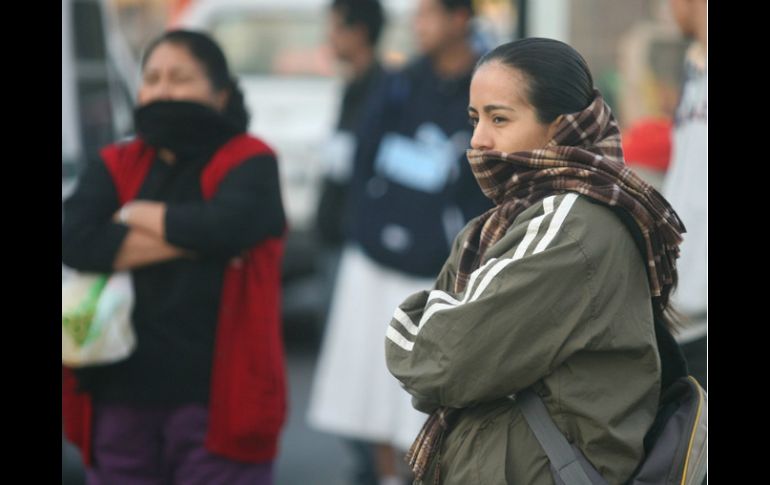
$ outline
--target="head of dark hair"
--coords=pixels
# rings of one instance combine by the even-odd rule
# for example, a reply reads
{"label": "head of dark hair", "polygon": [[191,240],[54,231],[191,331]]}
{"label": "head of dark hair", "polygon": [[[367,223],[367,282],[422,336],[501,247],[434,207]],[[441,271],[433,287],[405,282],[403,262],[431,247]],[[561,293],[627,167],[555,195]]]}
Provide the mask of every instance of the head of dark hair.
{"label": "head of dark hair", "polygon": [[201,32],[182,30],[172,30],[166,32],[151,42],[143,55],[141,64],[142,70],[153,52],[158,46],[164,43],[169,43],[185,47],[190,53],[195,58],[201,63],[214,89],[218,91],[225,90],[229,91],[228,101],[222,114],[244,131],[248,128],[249,114],[246,108],[243,94],[238,85],[236,80],[230,73],[224,53],[217,43],[209,36]]}
{"label": "head of dark hair", "polygon": [[460,9],[464,9],[468,11],[471,18],[475,15],[475,11],[473,3],[473,0],[440,0],[441,5],[448,11],[454,11]]}
{"label": "head of dark hair", "polygon": [[594,99],[594,90],[592,76],[585,60],[574,48],[563,42],[552,39],[540,38],[527,38],[500,45],[482,57],[476,65],[476,69],[487,63],[495,61],[520,72],[524,77],[528,85],[526,91],[529,103],[534,107],[540,122],[551,123],[560,115],[580,111],[586,108]]}
{"label": "head of dark hair", "polygon": [[379,0],[333,0],[331,8],[339,13],[345,25],[350,27],[358,25],[362,25],[366,30],[369,43],[372,47],[376,46],[381,34],[385,19]]}

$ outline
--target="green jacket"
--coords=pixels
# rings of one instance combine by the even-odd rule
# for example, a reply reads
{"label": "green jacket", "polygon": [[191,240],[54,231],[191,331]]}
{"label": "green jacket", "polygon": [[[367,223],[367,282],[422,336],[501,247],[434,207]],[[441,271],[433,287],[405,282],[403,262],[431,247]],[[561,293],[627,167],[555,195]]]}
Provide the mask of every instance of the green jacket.
{"label": "green jacket", "polygon": [[[520,214],[502,239],[490,248],[462,294],[452,293],[461,248],[460,243],[475,221],[471,221],[458,236],[433,290],[413,294],[398,307],[387,330],[386,355],[388,368],[412,396],[415,408],[429,413],[439,405],[463,409],[444,440],[440,455],[440,483],[464,485],[552,485],[553,481],[547,459],[511,396],[530,385],[543,399],[557,426],[612,485],[626,481],[643,457],[643,439],[656,414],[660,390],[661,369],[654,331],[651,299],[644,263],[629,231],[610,209],[573,193],[549,196]],[[433,483],[433,465],[424,483]]]}

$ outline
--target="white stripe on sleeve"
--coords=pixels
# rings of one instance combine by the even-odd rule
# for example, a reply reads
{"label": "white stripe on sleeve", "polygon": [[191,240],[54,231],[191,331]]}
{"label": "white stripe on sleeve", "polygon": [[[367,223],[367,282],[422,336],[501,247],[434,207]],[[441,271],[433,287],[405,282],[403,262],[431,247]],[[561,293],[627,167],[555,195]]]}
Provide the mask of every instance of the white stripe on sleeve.
{"label": "white stripe on sleeve", "polygon": [[412,351],[414,344],[405,338],[401,333],[396,330],[393,326],[389,325],[386,334],[387,338],[397,345],[403,349],[407,351]]}
{"label": "white stripe on sleeve", "polygon": [[417,335],[419,330],[414,324],[409,316],[399,307],[397,307],[394,313],[393,318],[399,322],[409,333],[413,335]]}
{"label": "white stripe on sleeve", "polygon": [[540,225],[545,217],[552,212],[553,212],[555,196],[550,196],[545,199],[543,204],[544,208],[544,213],[541,215],[531,220],[528,226],[527,232],[524,238],[517,248],[517,249],[512,259],[517,260],[523,256],[538,233]]}
{"label": "white stripe on sleeve", "polygon": [[578,196],[576,193],[569,193],[564,198],[556,212],[546,233],[534,250],[533,255],[543,251],[553,239],[559,230],[562,224]]}

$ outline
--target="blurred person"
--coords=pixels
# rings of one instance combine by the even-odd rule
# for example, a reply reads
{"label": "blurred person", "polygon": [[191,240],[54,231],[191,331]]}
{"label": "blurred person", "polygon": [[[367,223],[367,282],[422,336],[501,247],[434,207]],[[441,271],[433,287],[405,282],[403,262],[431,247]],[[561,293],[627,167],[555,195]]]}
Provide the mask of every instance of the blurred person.
{"label": "blurred person", "polygon": [[328,144],[325,159],[325,170],[318,211],[317,224],[322,241],[332,247],[340,247],[344,240],[342,218],[352,171],[355,146],[355,130],[360,122],[362,109],[367,95],[380,79],[384,71],[377,57],[376,49],[384,23],[383,10],[378,0],[332,0],[329,16],[329,42],[336,58],[345,70],[346,81],[336,131]]}
{"label": "blurred person", "polygon": [[[329,255],[329,266],[334,267],[344,241],[343,218],[346,211],[346,201],[353,169],[353,159],[356,145],[355,131],[361,122],[361,114],[367,96],[382,78],[384,71],[377,57],[376,49],[384,24],[383,10],[378,0],[333,0],[329,12],[329,41],[335,56],[345,71],[346,80],[336,129],[324,152],[324,172],[316,223],[317,232]],[[333,270],[329,279],[333,281]]]}
{"label": "blurred person", "polygon": [[[385,22],[383,10],[379,0],[333,0],[329,8],[328,25],[328,40],[334,54],[344,71],[345,83],[336,129],[324,152],[324,172],[316,220],[316,230],[323,247],[321,267],[326,295],[323,302],[331,302],[335,278],[344,241],[344,218],[353,168],[353,159],[356,145],[355,132],[361,121],[363,108],[367,97],[373,89],[382,79],[384,71],[377,54],[377,47]],[[357,485],[377,485],[377,472],[372,449],[368,442],[347,438],[346,443],[351,447],[355,461],[353,480]],[[324,321],[328,315],[328,306],[323,313]]]}
{"label": "blurred person", "polygon": [[382,336],[393,308],[405,296],[431,282],[449,253],[451,242],[464,223],[490,207],[463,160],[471,131],[464,116],[471,71],[478,56],[471,43],[472,2],[468,0],[419,0],[414,25],[417,42],[422,55],[397,72],[387,73],[368,99],[356,135],[357,142],[345,229],[346,237],[310,403],[308,418],[311,427],[376,444],[376,460],[381,484],[402,484],[407,474],[400,449],[405,451],[427,416],[411,408],[410,398],[387,371],[382,350]]}
{"label": "blurred person", "polygon": [[413,397],[414,407],[431,414],[407,455],[418,483],[553,485],[548,458],[527,424],[513,395],[529,387],[541,397],[557,425],[609,483],[624,483],[644,457],[644,439],[656,416],[661,391],[685,365],[669,330],[675,322],[667,315],[669,294],[676,281],[675,261],[683,227],[670,205],[650,186],[624,167],[620,132],[612,112],[595,86],[585,59],[568,44],[551,39],[531,38],[501,45],[480,59],[472,79],[468,115],[475,128],[467,158],[482,190],[496,206],[467,224],[454,242],[453,249],[434,284],[405,298],[396,309],[386,333],[387,367]]}
{"label": "blurred person", "polygon": [[688,231],[681,248],[682,253],[678,265],[680,278],[678,286],[672,297],[677,309],[686,317],[687,325],[679,338],[688,361],[691,373],[706,389],[707,385],[707,336],[708,246],[708,111],[707,91],[708,87],[707,66],[707,0],[670,0],[674,17],[683,34],[694,41],[686,53],[683,87],[676,111],[672,136],[672,160],[663,185],[663,193],[681,216]]}
{"label": "blurred person", "polygon": [[142,60],[142,76],[135,116],[136,139],[107,146],[85,170],[73,195],[65,202],[62,235],[62,262],[78,270],[98,272],[131,271],[135,295],[132,319],[137,339],[136,350],[125,360],[113,364],[63,371],[63,418],[68,438],[81,448],[89,485],[138,484],[273,484],[273,464],[286,411],[284,351],[280,329],[280,271],[285,227],[276,156],[266,144],[246,132],[249,115],[221,48],[206,34],[178,30],[166,32],[151,43]]}

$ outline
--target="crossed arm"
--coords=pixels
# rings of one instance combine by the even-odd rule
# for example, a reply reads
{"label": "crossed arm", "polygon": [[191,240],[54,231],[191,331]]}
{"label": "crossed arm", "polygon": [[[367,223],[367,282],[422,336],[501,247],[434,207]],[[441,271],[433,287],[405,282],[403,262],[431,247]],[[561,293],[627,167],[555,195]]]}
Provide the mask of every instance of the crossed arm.
{"label": "crossed arm", "polygon": [[62,232],[62,259],[65,264],[80,270],[105,272],[128,269],[180,258],[212,257],[229,259],[267,238],[280,236],[284,232],[285,222],[278,180],[277,163],[273,157],[255,157],[234,168],[221,182],[216,193],[211,199],[169,203],[135,199],[121,207],[111,177],[103,163],[94,163],[86,169],[75,193],[64,204],[65,214]]}
{"label": "crossed arm", "polygon": [[113,268],[118,271],[125,270],[174,259],[185,257],[191,258],[195,256],[194,252],[185,250],[169,243],[165,240],[165,225],[166,203],[147,201],[133,201],[125,205],[113,215],[113,222],[126,225],[129,230],[114,259]]}

